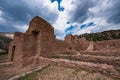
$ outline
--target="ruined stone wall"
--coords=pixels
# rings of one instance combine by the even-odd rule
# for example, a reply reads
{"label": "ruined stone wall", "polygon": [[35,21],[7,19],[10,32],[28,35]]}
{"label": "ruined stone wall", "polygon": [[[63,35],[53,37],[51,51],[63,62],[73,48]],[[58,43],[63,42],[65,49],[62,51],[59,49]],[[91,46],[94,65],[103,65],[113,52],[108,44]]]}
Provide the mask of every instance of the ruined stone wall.
{"label": "ruined stone wall", "polygon": [[110,51],[115,50],[119,50],[120,48],[120,39],[116,40],[108,40],[104,41],[94,42],[94,47],[93,45],[94,49],[95,50],[97,51],[98,50],[105,50],[103,51],[109,50]]}
{"label": "ruined stone wall", "polygon": [[80,38],[76,35],[69,35],[65,37],[65,42],[68,43],[73,50],[81,51],[82,50],[86,50],[87,49],[89,45],[89,41],[88,41],[84,38]]}
{"label": "ruined stone wall", "polygon": [[44,31],[42,31],[41,34],[41,48],[40,46],[41,50],[40,56],[47,56],[48,54],[48,57],[51,52],[51,50],[53,46],[54,35],[52,35]]}
{"label": "ruined stone wall", "polygon": [[38,32],[45,31],[45,32],[50,34],[51,36],[51,34],[54,35],[54,29],[48,22],[37,16],[35,17],[31,20],[29,25],[30,25],[27,31],[25,32],[30,33],[34,31]]}
{"label": "ruined stone wall", "polygon": [[21,67],[23,62],[22,63],[23,52],[22,48],[23,50],[23,38],[21,38],[22,36],[21,34],[21,37],[16,37],[18,36],[14,35],[15,37],[14,41],[11,42],[9,47],[9,51],[8,58],[9,56],[9,61],[11,61],[15,64],[13,65],[16,66]]}
{"label": "ruined stone wall", "polygon": [[76,35],[70,35],[66,36],[64,41],[57,40],[55,37],[54,33],[54,29],[49,23],[42,19],[37,16],[35,17],[34,17],[30,23],[30,25],[28,29],[25,33],[21,33],[19,32],[15,33],[14,38],[14,39],[11,43],[9,49],[9,57],[10,61],[13,61],[14,65],[21,67],[22,67],[34,64],[35,65],[39,63],[39,57],[49,57],[53,56],[57,54],[66,54],[68,50],[69,51],[73,51],[72,50],[75,52],[76,51],[95,50],[97,51],[102,50],[111,50],[120,49],[120,40],[111,40],[107,41],[91,42],[88,41],[84,38],[80,38]]}
{"label": "ruined stone wall", "polygon": [[27,58],[35,56],[35,52],[36,44],[35,45],[36,41],[36,36],[32,35],[34,34],[28,34],[26,33],[22,36],[24,36],[23,39],[23,44],[22,42],[23,46],[22,49],[23,47],[23,58]]}
{"label": "ruined stone wall", "polygon": [[87,50],[87,49],[90,44],[91,43],[84,38],[80,38],[82,39],[79,39],[79,44],[81,52],[82,51]]}
{"label": "ruined stone wall", "polygon": [[69,48],[70,47],[69,44],[66,43],[66,42],[59,40],[55,40],[53,44],[52,53],[55,54],[64,54]]}

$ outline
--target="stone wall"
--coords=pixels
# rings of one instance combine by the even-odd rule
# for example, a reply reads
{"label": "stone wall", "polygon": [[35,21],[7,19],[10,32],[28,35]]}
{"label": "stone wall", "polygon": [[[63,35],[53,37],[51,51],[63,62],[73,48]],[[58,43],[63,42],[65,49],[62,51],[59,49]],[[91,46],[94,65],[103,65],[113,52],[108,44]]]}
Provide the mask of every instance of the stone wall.
{"label": "stone wall", "polygon": [[22,67],[34,64],[35,65],[39,63],[38,59],[42,56],[43,57],[50,57],[55,55],[56,54],[66,54],[68,50],[69,51],[71,50],[78,51],[92,51],[107,50],[111,50],[120,49],[120,40],[112,40],[106,41],[94,42],[90,42],[88,41],[84,38],[80,38],[76,35],[70,35],[66,36],[64,41],[58,40],[55,37],[54,33],[54,29],[49,23],[37,16],[31,20],[30,25],[28,29],[25,33],[17,32],[14,35],[14,40],[10,43],[9,50],[9,60],[14,62],[12,63],[16,66]]}
{"label": "stone wall", "polygon": [[69,35],[65,37],[65,42],[69,44],[72,50],[73,49],[78,51],[85,50],[87,49],[89,45],[89,41],[88,41],[84,38],[80,38],[76,35]]}
{"label": "stone wall", "polygon": [[94,42],[94,47],[93,45],[94,49],[94,50],[99,51],[100,50],[104,50],[104,51],[108,50],[109,51],[116,50],[120,50],[120,46],[119,43],[120,45],[120,40],[119,39],[117,40],[110,40],[104,41]]}
{"label": "stone wall", "polygon": [[[9,51],[8,58],[9,56],[9,61],[10,61],[14,62],[12,63],[16,65],[13,66],[15,66],[21,67],[23,62],[22,63],[22,58],[23,54],[22,56],[23,51],[22,48],[23,50],[23,46],[22,42],[23,44],[23,39],[21,38],[15,38],[14,41],[11,42],[9,47]],[[18,66],[18,65],[19,65],[20,66]]]}

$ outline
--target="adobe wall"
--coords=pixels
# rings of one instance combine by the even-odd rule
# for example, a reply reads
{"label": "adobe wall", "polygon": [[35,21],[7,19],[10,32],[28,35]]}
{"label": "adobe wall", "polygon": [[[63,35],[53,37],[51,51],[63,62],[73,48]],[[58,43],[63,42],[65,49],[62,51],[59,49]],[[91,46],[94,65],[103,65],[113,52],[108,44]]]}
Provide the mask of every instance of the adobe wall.
{"label": "adobe wall", "polygon": [[68,50],[69,51],[73,50],[76,51],[84,51],[89,50],[87,51],[92,51],[96,50],[97,51],[102,50],[106,50],[106,49],[110,50],[115,49],[119,49],[120,47],[120,41],[118,40],[103,41],[97,42],[90,42],[88,41],[84,38],[80,38],[76,35],[70,35],[66,36],[64,41],[57,40],[55,37],[54,33],[54,29],[49,23],[37,16],[31,20],[28,30],[24,33],[16,32],[14,36],[14,40],[10,43],[9,50],[9,60],[12,61],[15,66],[23,67],[26,66],[31,65],[35,65],[39,64],[39,60],[38,62],[39,57],[47,57],[47,58],[55,55],[56,54],[66,54]]}
{"label": "adobe wall", "polygon": [[[55,66],[64,67],[69,68],[80,69],[81,68],[87,70],[99,71],[105,73],[109,73],[107,74],[112,73],[114,72],[114,70],[113,66],[110,66],[106,64],[97,64],[84,62],[74,61],[63,59],[53,59],[41,57],[38,59],[39,64],[37,65],[44,66],[48,65]],[[114,75],[113,73],[112,75]]]}
{"label": "adobe wall", "polygon": [[73,49],[78,51],[85,50],[87,49],[89,45],[89,41],[88,41],[84,38],[80,38],[76,35],[69,35],[65,37],[65,42],[69,44],[71,47]]}
{"label": "adobe wall", "polygon": [[[9,50],[8,54],[9,52],[8,57],[10,62],[11,60],[15,65],[14,66],[20,65],[17,67],[21,67],[23,62],[22,61],[22,57],[23,49],[22,51],[23,44],[23,40],[22,35],[24,34],[20,33],[17,32],[16,34],[15,32],[14,39],[9,45]],[[19,36],[19,37],[18,38],[18,36]]]}
{"label": "adobe wall", "polygon": [[36,36],[33,35],[35,34],[24,34],[23,37],[24,35],[23,40],[23,44],[22,42],[23,45],[22,49],[23,51],[23,55],[22,53],[23,57],[23,58],[27,58],[35,56],[36,46]]}
{"label": "adobe wall", "polygon": [[19,66],[17,65],[22,66],[24,66],[32,64],[36,64],[37,62],[37,58],[40,56],[48,57],[50,53],[51,55],[54,49],[53,47],[56,46],[52,43],[54,43],[56,39],[55,40],[54,29],[49,23],[37,16],[35,17],[34,17],[30,23],[30,25],[28,29],[25,33],[16,32],[14,36],[14,40],[10,43],[9,52],[9,60],[13,62],[14,65]]}
{"label": "adobe wall", "polygon": [[99,51],[100,50],[109,51],[116,50],[120,50],[120,39],[116,40],[110,40],[102,41],[94,42],[94,50]]}

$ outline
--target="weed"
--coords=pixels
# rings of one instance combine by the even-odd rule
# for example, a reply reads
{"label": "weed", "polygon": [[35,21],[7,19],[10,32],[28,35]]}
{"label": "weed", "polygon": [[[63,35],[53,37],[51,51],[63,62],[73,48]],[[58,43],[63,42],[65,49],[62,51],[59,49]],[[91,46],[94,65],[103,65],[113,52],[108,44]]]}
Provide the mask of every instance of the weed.
{"label": "weed", "polygon": [[76,75],[77,75],[80,70],[81,69],[75,69],[72,73]]}
{"label": "weed", "polygon": [[39,70],[32,73],[31,73],[19,78],[18,80],[37,80],[38,76],[42,71],[50,66],[50,64],[46,66]]}
{"label": "weed", "polygon": [[59,58],[59,56],[57,55],[55,55],[50,58]]}
{"label": "weed", "polygon": [[117,69],[116,70],[120,75],[120,68],[119,68]]}

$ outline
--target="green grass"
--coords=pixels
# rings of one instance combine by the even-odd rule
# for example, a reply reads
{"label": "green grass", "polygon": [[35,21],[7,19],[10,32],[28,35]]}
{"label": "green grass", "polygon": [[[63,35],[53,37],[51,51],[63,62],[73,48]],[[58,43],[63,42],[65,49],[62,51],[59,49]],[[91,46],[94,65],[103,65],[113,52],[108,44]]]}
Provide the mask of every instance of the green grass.
{"label": "green grass", "polygon": [[9,43],[13,40],[9,38],[2,35],[0,35],[0,49],[5,50],[7,53],[8,49]]}
{"label": "green grass", "polygon": [[120,39],[120,33],[117,32],[120,32],[120,30],[116,31],[115,29],[113,34],[113,30],[110,31],[106,31],[97,33],[92,33],[88,34],[90,33],[86,33],[78,36],[81,38],[84,37],[86,39],[90,41],[95,41],[93,42],[106,40],[116,39]]}
{"label": "green grass", "polygon": [[120,75],[120,68],[119,68],[117,69],[116,70]]}
{"label": "green grass", "polygon": [[31,73],[19,78],[18,80],[37,80],[39,75],[42,71],[50,66],[51,65],[48,65],[39,70],[32,73]]}
{"label": "green grass", "polygon": [[23,77],[21,77],[18,79],[16,80],[115,80],[113,78],[106,76],[96,72],[90,72],[86,70],[80,69],[82,68],[78,69],[66,68],[62,67],[52,66],[49,65],[41,69],[30,74],[28,74]]}

